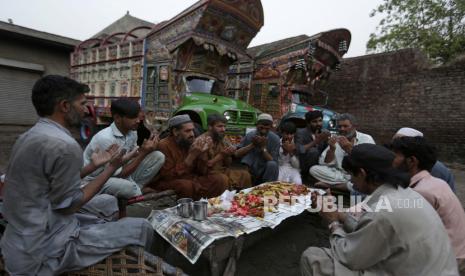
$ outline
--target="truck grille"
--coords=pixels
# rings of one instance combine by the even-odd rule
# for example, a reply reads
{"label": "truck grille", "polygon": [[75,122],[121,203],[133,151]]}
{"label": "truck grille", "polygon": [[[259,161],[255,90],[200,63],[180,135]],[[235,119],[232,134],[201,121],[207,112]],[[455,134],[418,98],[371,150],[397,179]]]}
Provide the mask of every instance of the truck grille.
{"label": "truck grille", "polygon": [[254,122],[254,114],[253,112],[241,111],[240,114],[239,123],[249,123],[253,124]]}
{"label": "truck grille", "polygon": [[229,121],[232,122],[236,123],[238,118],[238,111],[233,110],[229,110],[227,111],[230,117]]}

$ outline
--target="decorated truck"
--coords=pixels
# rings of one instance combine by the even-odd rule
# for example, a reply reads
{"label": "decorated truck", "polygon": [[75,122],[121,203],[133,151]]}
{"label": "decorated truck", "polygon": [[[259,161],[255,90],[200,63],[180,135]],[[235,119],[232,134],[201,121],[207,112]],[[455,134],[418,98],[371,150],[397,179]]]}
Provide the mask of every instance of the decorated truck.
{"label": "decorated truck", "polygon": [[89,116],[81,131],[81,139],[88,140],[97,126],[107,126],[111,121],[110,107],[112,101],[120,97],[129,97],[140,102],[145,112],[144,125],[152,131],[161,131],[170,117],[180,114],[189,114],[199,131],[205,130],[207,126],[206,117],[213,112],[223,113],[228,120],[226,132],[234,141],[238,141],[248,128],[255,125],[259,110],[242,101],[224,97],[224,86],[229,66],[237,60],[252,60],[246,52],[247,46],[263,25],[263,10],[260,0],[201,0],[168,21],[162,22],[151,27],[143,26],[137,27],[127,32],[116,32],[104,38],[93,38],[80,43],[71,56],[71,77],[90,86],[89,105]]}
{"label": "decorated truck", "polygon": [[232,65],[229,73],[226,92],[228,96],[246,100],[250,104],[264,112],[272,114],[277,126],[286,121],[291,120],[299,127],[305,126],[305,113],[311,110],[321,110],[324,116],[323,121],[325,129],[336,131],[335,112],[325,107],[328,100],[328,94],[320,88],[323,83],[327,81],[332,71],[337,70],[340,65],[343,56],[347,51],[350,44],[351,34],[347,29],[337,29],[317,34],[310,37],[304,35],[290,38],[250,48],[248,52],[254,59],[254,63],[239,61]]}

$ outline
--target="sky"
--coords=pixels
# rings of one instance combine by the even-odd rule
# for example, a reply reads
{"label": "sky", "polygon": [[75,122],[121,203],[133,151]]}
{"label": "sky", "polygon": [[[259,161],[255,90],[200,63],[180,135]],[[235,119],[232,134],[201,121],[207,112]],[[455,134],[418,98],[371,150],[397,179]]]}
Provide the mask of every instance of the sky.
{"label": "sky", "polygon": [[[195,0],[39,0],[0,0],[0,21],[7,21],[12,18],[14,24],[75,39],[82,40],[89,38],[124,15],[128,11],[133,16],[155,23],[170,19],[197,1]],[[366,54],[366,46],[370,33],[375,32],[381,16],[370,18],[369,13],[384,1],[381,0],[262,0],[265,24],[260,31],[252,41],[250,47],[303,34],[310,36],[321,32],[337,28],[345,28],[352,32],[352,40],[346,57],[360,56]]]}

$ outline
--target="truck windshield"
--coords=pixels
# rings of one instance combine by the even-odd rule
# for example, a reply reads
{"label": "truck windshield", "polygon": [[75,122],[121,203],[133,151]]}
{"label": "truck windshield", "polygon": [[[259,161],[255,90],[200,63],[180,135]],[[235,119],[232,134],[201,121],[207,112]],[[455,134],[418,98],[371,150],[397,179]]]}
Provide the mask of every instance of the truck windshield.
{"label": "truck windshield", "polygon": [[292,103],[306,105],[311,105],[311,94],[299,91],[294,91],[296,90],[292,91]]}
{"label": "truck windshield", "polygon": [[188,92],[203,93],[210,94],[214,83],[216,81],[207,78],[195,77],[190,76],[186,78],[186,84]]}

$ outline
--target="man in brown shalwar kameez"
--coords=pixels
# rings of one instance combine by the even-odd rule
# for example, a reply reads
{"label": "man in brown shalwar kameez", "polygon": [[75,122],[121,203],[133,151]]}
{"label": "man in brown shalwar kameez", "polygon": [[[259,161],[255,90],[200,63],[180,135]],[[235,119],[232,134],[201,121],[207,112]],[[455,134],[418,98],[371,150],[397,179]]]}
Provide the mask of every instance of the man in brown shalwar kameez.
{"label": "man in brown shalwar kameez", "polygon": [[170,135],[160,141],[158,146],[160,151],[165,155],[165,163],[157,176],[152,182],[149,187],[159,191],[173,189],[179,198],[184,197],[192,198],[196,200],[206,196],[208,198],[217,196],[221,194],[228,188],[228,184],[224,176],[220,174],[215,174],[201,175],[196,169],[195,162],[199,155],[207,151],[212,143],[212,139],[200,139],[194,143],[194,125],[188,115],[178,115],[170,119],[168,123],[170,130]]}
{"label": "man in brown shalwar kameez", "polygon": [[208,116],[207,120],[208,124],[208,131],[197,138],[196,140],[201,140],[210,138],[212,140],[212,144],[206,152],[200,155],[196,161],[198,170],[202,175],[215,174],[222,174],[225,178],[230,189],[241,189],[251,187],[251,176],[246,169],[234,168],[230,168],[232,161],[232,156],[235,153],[236,149],[229,140],[225,136],[226,123],[227,121],[223,115],[215,113]]}

